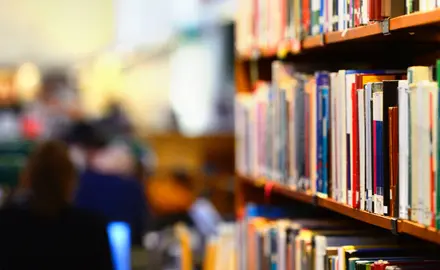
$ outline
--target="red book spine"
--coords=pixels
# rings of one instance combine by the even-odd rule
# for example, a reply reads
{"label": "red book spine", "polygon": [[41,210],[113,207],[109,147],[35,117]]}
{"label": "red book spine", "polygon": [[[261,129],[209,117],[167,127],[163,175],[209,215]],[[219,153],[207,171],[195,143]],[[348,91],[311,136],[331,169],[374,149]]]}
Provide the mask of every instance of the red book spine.
{"label": "red book spine", "polygon": [[369,13],[368,11],[370,21],[377,21],[382,19],[381,12],[381,10],[382,0],[371,0],[369,3]]}
{"label": "red book spine", "polygon": [[354,26],[356,27],[360,25],[361,23],[361,18],[360,20],[361,14],[360,15],[361,7],[361,0],[354,0]]}
{"label": "red book spine", "polygon": [[302,0],[302,28],[301,33],[302,31],[302,36],[308,36],[311,26],[311,19],[310,0]]}
{"label": "red book spine", "polygon": [[359,197],[360,186],[359,179],[359,147],[358,140],[359,136],[358,123],[358,106],[356,85],[354,82],[352,85],[351,97],[352,99],[352,127],[353,149],[352,162],[353,166],[352,177],[352,195],[353,207],[358,209],[360,208]]}

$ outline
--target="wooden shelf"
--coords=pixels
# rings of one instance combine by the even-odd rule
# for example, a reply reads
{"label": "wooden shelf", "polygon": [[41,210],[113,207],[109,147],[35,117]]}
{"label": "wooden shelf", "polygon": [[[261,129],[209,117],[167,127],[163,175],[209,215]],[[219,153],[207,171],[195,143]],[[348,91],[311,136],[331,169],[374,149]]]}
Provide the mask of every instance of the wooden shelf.
{"label": "wooden shelf", "polygon": [[357,27],[356,28],[348,29],[342,32],[341,31],[335,32],[326,33],[325,36],[325,43],[328,44],[343,42],[351,40],[358,39],[370,36],[377,35],[381,34],[381,30],[380,23],[375,23],[370,25]]}
{"label": "wooden shelf", "polygon": [[408,234],[416,237],[422,239],[433,242],[439,244],[440,244],[440,235],[439,231],[438,231],[433,228],[427,228],[426,226],[407,220],[400,220],[398,227],[398,232]]}
{"label": "wooden shelf", "polygon": [[365,211],[362,211],[340,203],[332,199],[328,198],[318,198],[318,206],[328,209],[333,211],[370,224],[386,229],[391,230],[393,229],[393,222],[395,222],[395,219],[386,216],[382,216]]}
{"label": "wooden shelf", "polygon": [[396,30],[400,29],[411,28],[424,25],[440,23],[440,8],[431,11],[425,12],[418,12],[393,18],[390,21],[390,31]]}
{"label": "wooden shelf", "polygon": [[[342,31],[332,32],[321,34],[317,36],[306,37],[301,43],[301,47],[300,51],[290,52],[293,54],[297,54],[304,51],[315,48],[324,47],[328,44],[334,44],[349,41],[360,39],[373,36],[377,36],[382,34],[381,23],[377,22],[372,24],[349,29]],[[390,19],[389,31],[392,33],[393,31],[406,29],[410,30],[419,27],[429,25],[440,24],[440,7],[434,10],[426,12],[417,12],[412,14],[404,15]],[[266,52],[262,53],[262,57],[275,57],[277,53],[270,53]],[[241,55],[241,59],[250,59],[245,55]]]}
{"label": "wooden shelf", "polygon": [[319,36],[314,36],[308,37],[303,40],[301,48],[304,50],[305,49],[310,49],[324,46],[324,43],[325,35],[317,35]]}
{"label": "wooden shelf", "polygon": [[256,181],[248,177],[238,176],[238,180],[259,188],[265,189],[265,183],[270,183],[273,185],[272,190],[273,193],[282,195],[291,199],[305,203],[314,204],[319,207],[321,207],[366,223],[373,225],[398,233],[408,234],[421,239],[440,244],[440,232],[433,228],[428,228],[420,224],[406,220],[401,220],[391,217],[379,215],[365,211],[362,211],[340,203],[330,198],[326,198],[297,191],[268,180],[265,181],[261,179]]}

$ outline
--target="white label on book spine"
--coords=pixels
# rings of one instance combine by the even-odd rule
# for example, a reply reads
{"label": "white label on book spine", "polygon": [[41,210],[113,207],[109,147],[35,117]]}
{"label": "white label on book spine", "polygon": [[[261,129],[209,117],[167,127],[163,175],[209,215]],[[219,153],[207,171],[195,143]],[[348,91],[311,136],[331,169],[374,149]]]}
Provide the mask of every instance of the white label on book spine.
{"label": "white label on book spine", "polygon": [[349,204],[352,208],[353,206],[353,205],[352,201],[353,203],[352,198],[352,191],[350,190],[348,190],[347,199],[348,197],[348,206]]}

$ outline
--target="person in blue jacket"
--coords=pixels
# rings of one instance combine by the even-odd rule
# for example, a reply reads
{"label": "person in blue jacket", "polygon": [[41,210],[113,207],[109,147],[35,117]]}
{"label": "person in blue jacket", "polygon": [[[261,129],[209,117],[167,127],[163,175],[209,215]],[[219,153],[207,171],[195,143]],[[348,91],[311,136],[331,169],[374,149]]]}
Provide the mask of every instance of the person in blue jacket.
{"label": "person in blue jacket", "polygon": [[127,223],[130,227],[132,235],[132,244],[137,245],[141,245],[143,235],[147,227],[149,214],[147,204],[142,185],[135,178],[128,175],[121,175],[110,172],[106,172],[98,169],[93,166],[93,160],[100,152],[105,150],[109,143],[108,139],[100,131],[98,127],[90,123],[78,123],[72,132],[73,136],[71,142],[81,149],[85,157],[85,166],[80,173],[80,180],[75,199],[75,206],[94,211],[103,215],[107,218],[109,222],[120,221]]}

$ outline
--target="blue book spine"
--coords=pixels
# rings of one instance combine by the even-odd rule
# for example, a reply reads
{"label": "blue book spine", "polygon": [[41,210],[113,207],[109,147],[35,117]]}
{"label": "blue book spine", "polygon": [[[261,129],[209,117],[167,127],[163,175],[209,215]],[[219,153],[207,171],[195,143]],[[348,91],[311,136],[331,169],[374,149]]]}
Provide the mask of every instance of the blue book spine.
{"label": "blue book spine", "polygon": [[317,191],[324,194],[327,194],[328,182],[328,176],[327,147],[328,141],[327,134],[328,136],[329,118],[329,108],[328,104],[329,100],[329,74],[326,72],[317,73],[317,141],[317,186]]}
{"label": "blue book spine", "polygon": [[322,166],[322,119],[322,95],[321,90],[323,81],[321,73],[316,73],[315,77],[316,77],[317,90],[316,92],[317,98],[316,96],[317,105],[316,103],[317,126],[316,130],[317,134],[316,135],[317,145],[316,152],[317,150],[316,157],[317,159],[316,164],[317,168],[316,169],[317,174],[316,183],[317,192],[322,192],[322,170],[321,172]]}
{"label": "blue book spine", "polygon": [[324,33],[325,13],[326,9],[325,8],[325,2],[327,1],[321,0],[320,1],[320,5],[319,22],[319,33]]}
{"label": "blue book spine", "polygon": [[329,109],[330,111],[329,104],[329,83],[322,88],[322,111],[323,115],[322,126],[322,166],[321,173],[323,182],[322,187],[322,193],[329,195],[328,194],[328,168],[329,164],[328,159],[328,136],[329,132],[330,122],[329,115],[330,117]]}
{"label": "blue book spine", "polygon": [[278,266],[277,265],[278,251],[277,230],[276,228],[272,228],[269,230],[270,246],[270,269],[273,270],[277,270]]}
{"label": "blue book spine", "polygon": [[377,173],[378,175],[377,188],[377,192],[379,196],[383,199],[384,193],[384,173],[383,158],[384,160],[383,153],[383,135],[384,137],[383,130],[383,121],[376,121],[377,125],[376,127],[377,135],[376,133],[377,139],[377,152],[378,158],[377,165],[378,169]]}

